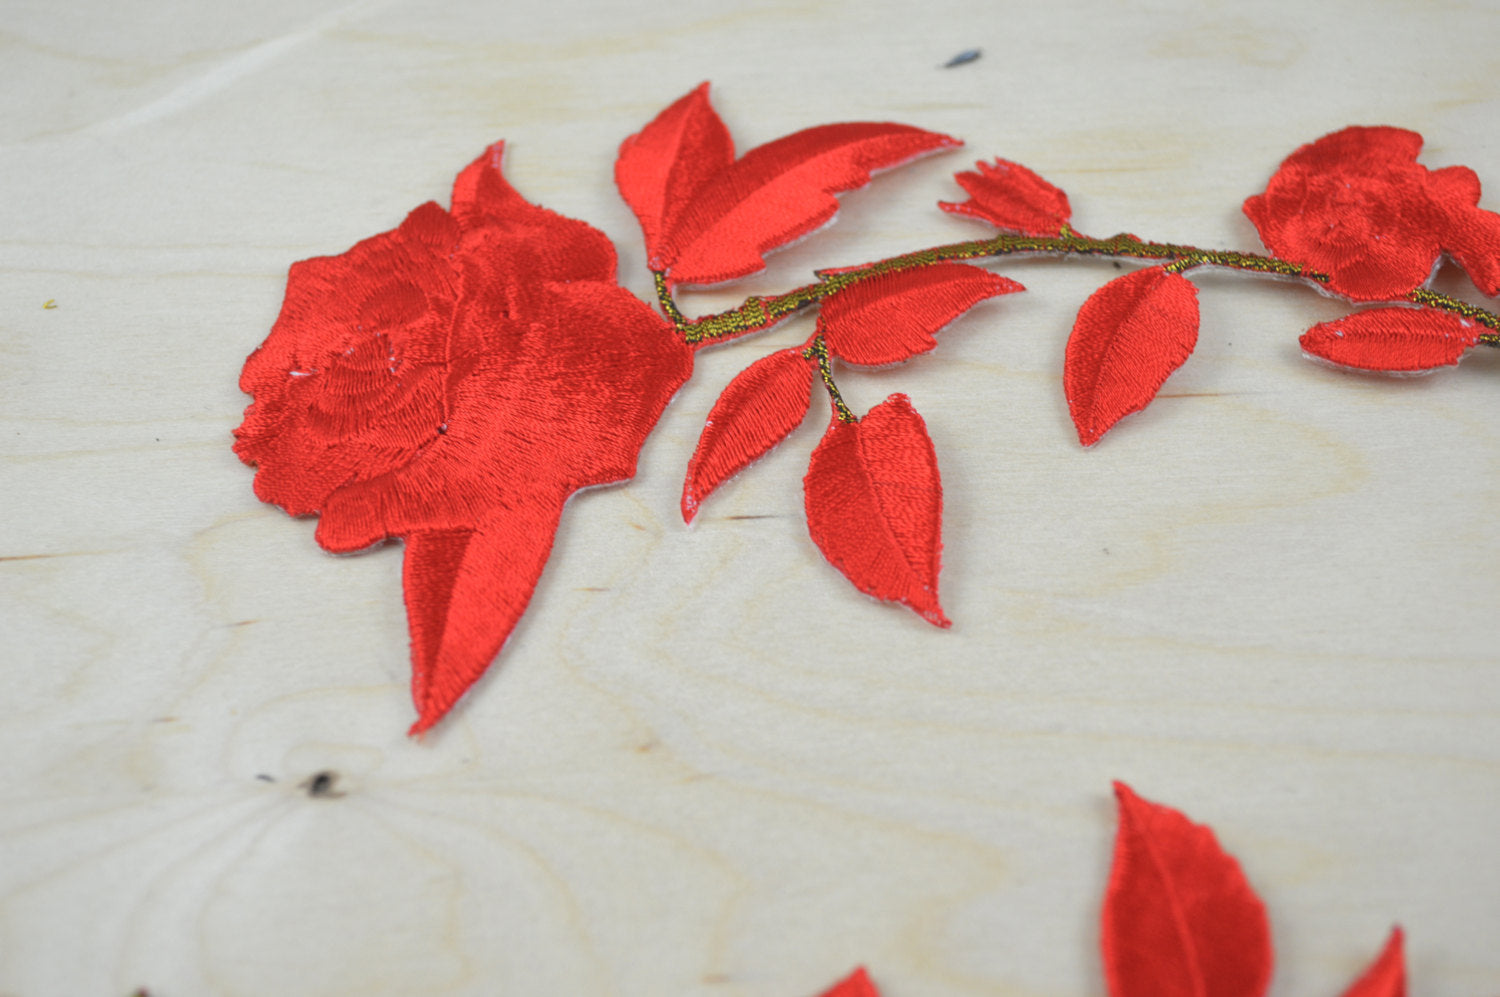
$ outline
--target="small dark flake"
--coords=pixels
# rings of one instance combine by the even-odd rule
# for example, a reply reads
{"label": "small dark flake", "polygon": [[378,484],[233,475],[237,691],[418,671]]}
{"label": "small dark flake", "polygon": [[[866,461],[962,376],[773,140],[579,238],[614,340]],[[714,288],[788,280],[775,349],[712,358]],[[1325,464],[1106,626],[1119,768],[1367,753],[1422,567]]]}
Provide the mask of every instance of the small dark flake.
{"label": "small dark flake", "polygon": [[963,51],[958,53],[945,63],[941,68],[953,68],[967,64],[978,60],[982,55],[982,50],[976,48]]}
{"label": "small dark flake", "polygon": [[300,784],[299,788],[304,789],[310,798],[336,798],[345,795],[336,789],[338,776],[336,772],[324,770],[316,773]]}

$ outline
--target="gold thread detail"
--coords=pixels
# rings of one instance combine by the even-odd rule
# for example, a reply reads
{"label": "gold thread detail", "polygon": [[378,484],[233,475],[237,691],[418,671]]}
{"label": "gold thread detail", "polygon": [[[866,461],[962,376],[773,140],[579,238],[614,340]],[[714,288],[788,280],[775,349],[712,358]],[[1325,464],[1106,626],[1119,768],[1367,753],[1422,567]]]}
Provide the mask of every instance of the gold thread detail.
{"label": "gold thread detail", "polygon": [[802,356],[807,359],[816,360],[820,376],[839,420],[846,423],[858,422],[857,418],[843,400],[832,376],[830,354],[824,337],[818,334],[802,352]]}
{"label": "gold thread detail", "polygon": [[[1087,238],[1065,227],[1057,237],[1041,237],[1002,233],[990,239],[951,244],[917,251],[848,270],[820,271],[818,281],[770,298],[752,296],[735,309],[690,320],[674,320],[689,344],[698,345],[737,337],[769,328],[800,309],[821,301],[855,283],[877,275],[927,266],[946,261],[982,259],[1024,254],[1105,257],[1168,261],[1168,268],[1175,272],[1206,266],[1300,278],[1325,284],[1329,276],[1295,263],[1255,254],[1202,249],[1178,244],[1147,242],[1125,232],[1103,239]],[[664,274],[657,274],[658,295],[670,301]]]}

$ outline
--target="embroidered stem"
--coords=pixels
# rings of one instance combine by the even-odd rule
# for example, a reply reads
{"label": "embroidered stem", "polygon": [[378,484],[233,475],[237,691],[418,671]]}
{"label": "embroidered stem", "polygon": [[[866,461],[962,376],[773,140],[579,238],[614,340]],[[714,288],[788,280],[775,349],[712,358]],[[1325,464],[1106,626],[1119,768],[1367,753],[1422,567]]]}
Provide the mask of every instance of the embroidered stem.
{"label": "embroidered stem", "polygon": [[[1058,236],[1042,237],[1002,233],[990,239],[950,244],[912,252],[862,266],[818,271],[818,281],[771,297],[751,296],[737,308],[688,320],[677,307],[664,274],[654,273],[661,306],[689,344],[698,347],[729,340],[770,328],[792,314],[870,276],[958,260],[973,260],[1019,255],[1119,258],[1167,262],[1167,270],[1179,273],[1204,266],[1297,278],[1323,284],[1329,276],[1293,263],[1253,253],[1203,249],[1188,245],[1148,242],[1124,232],[1105,239],[1089,238],[1064,227]],[[1496,331],[1479,336],[1479,343],[1500,347],[1500,315],[1432,291],[1418,288],[1404,299],[1412,303],[1455,313]]]}
{"label": "embroidered stem", "polygon": [[[697,346],[730,339],[766,329],[799,310],[817,302],[858,281],[878,274],[927,266],[946,261],[982,259],[1016,255],[1090,256],[1172,261],[1173,268],[1179,271],[1201,266],[1212,266],[1325,281],[1326,275],[1310,272],[1298,265],[1255,254],[1209,250],[1183,245],[1146,242],[1124,232],[1106,239],[1090,239],[1066,228],[1056,237],[1040,237],[1003,233],[989,239],[950,244],[905,254],[863,266],[820,271],[818,281],[769,298],[754,295],[735,309],[687,320],[673,319],[689,344]],[[667,289],[664,275],[656,274],[658,293],[669,316],[675,311],[680,315]]]}
{"label": "embroidered stem", "polygon": [[808,359],[817,361],[820,376],[839,420],[846,423],[856,422],[857,418],[843,400],[832,376],[830,354],[823,335],[816,335],[802,352],[802,356]]}
{"label": "embroidered stem", "polygon": [[1420,305],[1450,312],[1479,323],[1496,331],[1478,336],[1478,343],[1490,346],[1500,346],[1500,315],[1491,312],[1451,297],[1419,287],[1408,295],[1408,300]]}

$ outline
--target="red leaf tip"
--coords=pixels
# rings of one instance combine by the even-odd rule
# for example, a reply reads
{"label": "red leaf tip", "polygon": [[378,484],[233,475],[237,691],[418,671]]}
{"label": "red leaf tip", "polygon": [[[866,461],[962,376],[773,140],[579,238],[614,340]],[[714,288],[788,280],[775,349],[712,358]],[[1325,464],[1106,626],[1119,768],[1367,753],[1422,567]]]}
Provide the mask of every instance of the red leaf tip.
{"label": "red leaf tip", "polygon": [[848,976],[823,993],[820,997],[880,997],[880,993],[863,966],[857,968]]}
{"label": "red leaf tip", "polygon": [[1404,950],[1404,932],[1398,924],[1392,930],[1382,951],[1359,978],[1344,992],[1343,997],[1406,997],[1406,976]]}

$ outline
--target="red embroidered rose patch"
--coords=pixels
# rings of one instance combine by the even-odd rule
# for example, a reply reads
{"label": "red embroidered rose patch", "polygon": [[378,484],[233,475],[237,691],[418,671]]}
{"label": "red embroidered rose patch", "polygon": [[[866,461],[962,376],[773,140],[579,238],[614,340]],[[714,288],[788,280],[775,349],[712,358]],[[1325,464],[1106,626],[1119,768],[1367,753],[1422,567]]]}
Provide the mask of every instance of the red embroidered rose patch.
{"label": "red embroidered rose patch", "polygon": [[576,489],[632,477],[638,451],[669,399],[692,371],[692,353],[664,319],[615,283],[616,253],[602,232],[524,201],[502,176],[499,143],[457,176],[451,210],[425,203],[394,230],[366,240],[340,256],[313,259],[293,265],[281,314],[266,341],[246,362],[240,387],[254,397],[236,434],[240,459],[257,467],[256,494],[295,515],[320,514],[316,540],[329,551],[350,553],[398,536],[406,540],[404,588],[411,634],[417,733],[433,725],[489,666],[524,610],[547,558],[564,503]]}

